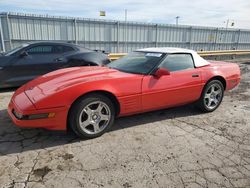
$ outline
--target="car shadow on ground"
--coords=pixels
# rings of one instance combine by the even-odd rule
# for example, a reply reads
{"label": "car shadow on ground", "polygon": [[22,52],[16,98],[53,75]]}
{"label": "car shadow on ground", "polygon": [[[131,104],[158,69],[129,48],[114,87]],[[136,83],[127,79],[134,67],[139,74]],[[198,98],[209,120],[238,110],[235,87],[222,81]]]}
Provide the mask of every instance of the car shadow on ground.
{"label": "car shadow on ground", "polygon": [[[52,131],[41,129],[25,129],[17,127],[13,124],[9,117],[8,118],[7,110],[0,110],[0,155],[4,155],[23,152],[33,150],[42,149],[68,144],[70,143],[87,141],[89,139],[79,139],[76,135],[71,132],[61,131]],[[141,126],[144,124],[152,123],[163,120],[171,119],[179,117],[194,116],[202,113],[196,109],[192,104],[184,106],[168,109],[158,111],[150,112],[142,114],[119,118],[115,121],[114,125],[109,132],[110,132],[137,126]]]}

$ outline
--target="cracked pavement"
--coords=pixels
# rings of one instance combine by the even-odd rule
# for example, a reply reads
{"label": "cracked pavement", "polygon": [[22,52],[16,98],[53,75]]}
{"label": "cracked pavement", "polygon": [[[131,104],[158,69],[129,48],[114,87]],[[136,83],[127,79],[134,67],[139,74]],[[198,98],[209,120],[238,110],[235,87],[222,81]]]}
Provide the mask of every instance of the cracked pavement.
{"label": "cracked pavement", "polygon": [[250,62],[239,61],[242,73],[241,85],[232,91],[226,93],[221,106],[214,112],[205,114],[198,111],[190,105],[117,119],[111,131],[98,138],[89,140],[80,140],[70,133],[61,132],[38,129],[22,129],[15,126],[8,117],[6,109],[11,96],[12,92],[0,92],[0,187],[8,188],[31,187],[66,187],[122,187],[126,188],[133,187],[238,187],[250,187],[250,66]]}

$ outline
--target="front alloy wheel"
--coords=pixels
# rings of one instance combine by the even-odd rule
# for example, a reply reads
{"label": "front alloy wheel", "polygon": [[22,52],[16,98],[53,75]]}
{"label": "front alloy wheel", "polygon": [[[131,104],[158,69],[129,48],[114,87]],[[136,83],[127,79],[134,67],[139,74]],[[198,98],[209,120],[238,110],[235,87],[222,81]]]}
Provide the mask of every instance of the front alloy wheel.
{"label": "front alloy wheel", "polygon": [[110,109],[108,105],[101,101],[95,101],[97,102],[93,102],[85,106],[82,110],[79,117],[79,123],[82,130],[83,131],[88,134],[97,134],[103,131],[108,125],[110,121],[111,117],[111,113]]}
{"label": "front alloy wheel", "polygon": [[112,125],[114,121],[115,113],[114,105],[113,104],[111,100],[107,97],[103,95],[99,94],[91,94],[80,99],[74,104],[70,112],[69,117],[69,124],[72,129],[78,136],[86,138],[94,138],[100,136],[106,132]]}

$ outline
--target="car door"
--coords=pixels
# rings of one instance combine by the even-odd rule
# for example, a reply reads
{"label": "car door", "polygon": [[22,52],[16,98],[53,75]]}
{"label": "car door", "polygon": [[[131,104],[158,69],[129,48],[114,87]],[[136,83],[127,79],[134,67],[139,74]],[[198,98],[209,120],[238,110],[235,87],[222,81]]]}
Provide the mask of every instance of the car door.
{"label": "car door", "polygon": [[58,69],[61,68],[65,67],[66,62],[68,61],[66,59],[62,57],[63,51],[58,51],[57,46],[52,44],[35,44],[37,45],[33,45],[29,46],[17,54],[16,57],[13,62],[8,68],[7,72],[10,77],[6,82],[6,84],[14,87],[16,86],[20,86],[29,81],[39,76]]}
{"label": "car door", "polygon": [[76,50],[72,47],[60,44],[58,44],[53,46],[53,54],[55,54],[55,56],[52,62],[51,61],[50,70],[49,72],[53,71],[58,69],[65,68],[72,66],[72,65],[69,64],[68,60],[68,56],[69,56],[75,53]]}
{"label": "car door", "polygon": [[8,71],[11,64],[15,58],[16,57],[10,56],[0,56],[0,88],[4,88],[11,87],[8,83],[5,82],[8,81],[12,76]]}
{"label": "car door", "polygon": [[44,73],[43,69],[45,68],[42,66],[46,66],[46,69],[49,70],[48,64],[52,61],[54,57],[51,56],[52,50],[52,45],[31,45],[16,54],[15,60],[12,63],[8,68],[8,74],[11,75],[10,79],[7,81],[9,85],[15,86],[19,86],[35,78]]}
{"label": "car door", "polygon": [[152,75],[148,75],[144,77],[142,85],[142,105],[143,111],[149,111],[147,110],[157,109],[179,105],[187,103],[194,101],[198,99],[200,95],[202,90],[201,75],[200,71],[194,67],[193,59],[191,54],[185,53],[179,53],[177,54],[170,54],[163,60],[159,66],[159,68],[164,68],[170,71],[170,75],[165,75],[159,78]]}
{"label": "car door", "polygon": [[50,44],[48,45],[41,45],[35,46],[31,48],[26,50],[29,56],[30,62],[31,64],[35,64],[36,71],[37,75],[42,75],[47,73],[64,67],[67,62],[63,55],[64,51],[63,52],[64,48],[61,48],[59,47],[63,45]]}

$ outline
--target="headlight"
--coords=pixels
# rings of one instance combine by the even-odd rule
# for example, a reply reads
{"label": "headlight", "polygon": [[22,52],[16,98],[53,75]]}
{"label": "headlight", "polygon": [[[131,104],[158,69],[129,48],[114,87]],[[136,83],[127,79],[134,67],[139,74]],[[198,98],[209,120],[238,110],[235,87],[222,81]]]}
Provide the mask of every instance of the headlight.
{"label": "headlight", "polygon": [[55,113],[49,113],[37,114],[27,115],[23,115],[17,112],[13,109],[12,112],[15,117],[20,120],[29,120],[40,119],[51,118],[55,117]]}

